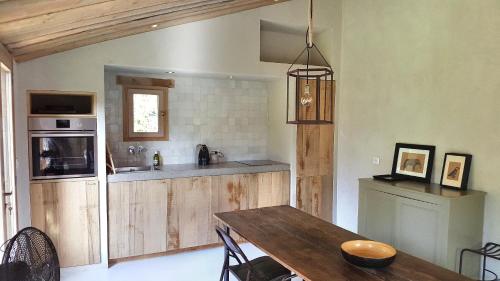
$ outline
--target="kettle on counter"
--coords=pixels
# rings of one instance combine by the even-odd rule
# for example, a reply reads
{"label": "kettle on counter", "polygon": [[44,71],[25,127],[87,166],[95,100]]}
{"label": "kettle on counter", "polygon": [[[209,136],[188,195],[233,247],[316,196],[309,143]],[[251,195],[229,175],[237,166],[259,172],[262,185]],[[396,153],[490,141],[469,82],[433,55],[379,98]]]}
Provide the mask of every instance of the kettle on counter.
{"label": "kettle on counter", "polygon": [[210,162],[210,154],[207,146],[203,144],[198,144],[196,147],[196,154],[195,154],[197,158],[195,162],[200,166],[205,166],[209,164]]}
{"label": "kettle on counter", "polygon": [[217,164],[223,162],[224,158],[224,154],[222,152],[218,151],[211,151],[210,154],[210,162],[213,164]]}

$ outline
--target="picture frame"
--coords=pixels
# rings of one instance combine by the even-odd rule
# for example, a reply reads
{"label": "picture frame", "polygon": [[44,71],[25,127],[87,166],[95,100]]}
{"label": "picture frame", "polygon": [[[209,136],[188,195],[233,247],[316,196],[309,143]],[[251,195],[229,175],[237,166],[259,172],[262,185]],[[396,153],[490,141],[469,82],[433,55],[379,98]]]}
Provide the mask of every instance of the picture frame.
{"label": "picture frame", "polygon": [[441,186],[460,190],[467,190],[469,176],[472,158],[472,155],[468,154],[454,153],[446,153],[444,157],[443,165],[440,183]]}
{"label": "picture frame", "polygon": [[430,183],[431,181],[435,150],[435,146],[403,143],[396,143],[393,162],[392,171],[391,175],[395,178],[418,181],[426,183]]}

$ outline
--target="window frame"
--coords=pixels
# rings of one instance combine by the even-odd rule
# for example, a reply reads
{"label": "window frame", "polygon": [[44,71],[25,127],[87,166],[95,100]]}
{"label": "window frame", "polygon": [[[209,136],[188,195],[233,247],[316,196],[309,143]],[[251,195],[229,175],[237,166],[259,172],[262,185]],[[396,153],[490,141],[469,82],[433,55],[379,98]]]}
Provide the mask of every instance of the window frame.
{"label": "window frame", "polygon": [[[137,85],[123,85],[123,96],[122,94],[123,102],[123,141],[166,141],[169,139],[168,112],[168,88],[164,87]],[[158,133],[151,133],[145,132],[139,133],[133,132],[133,105],[134,107],[133,98],[133,93],[141,93],[143,90],[145,94],[152,94],[152,92],[157,92],[159,99],[159,109],[158,107],[159,116]]]}

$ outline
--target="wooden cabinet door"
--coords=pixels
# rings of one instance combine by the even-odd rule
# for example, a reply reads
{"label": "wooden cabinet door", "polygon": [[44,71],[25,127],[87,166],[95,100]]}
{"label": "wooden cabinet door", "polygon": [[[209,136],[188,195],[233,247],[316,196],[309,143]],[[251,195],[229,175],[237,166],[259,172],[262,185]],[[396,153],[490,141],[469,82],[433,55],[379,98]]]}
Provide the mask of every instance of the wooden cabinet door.
{"label": "wooden cabinet door", "polygon": [[108,214],[109,258],[111,259],[165,252],[167,248],[167,191],[170,184],[170,180],[153,180],[147,181],[110,183],[108,190]]}
{"label": "wooden cabinet door", "polygon": [[237,175],[227,175],[214,177],[214,185],[212,199],[217,206],[216,212],[225,212],[248,209],[249,205],[249,189],[257,185],[257,174],[239,174]]}
{"label": "wooden cabinet door", "polygon": [[[167,201],[168,187],[170,184],[170,180],[151,180],[149,181],[137,182],[137,193],[134,197],[136,203],[143,202],[142,207],[134,210],[135,225],[140,226],[139,234],[142,229],[143,236],[142,241],[143,250],[141,254],[150,254],[154,253],[165,252],[167,243],[166,239],[167,235]],[[136,204],[137,208],[142,204]]]}
{"label": "wooden cabinet door", "polygon": [[108,244],[109,254],[108,252],[109,259],[121,258],[130,256],[131,254],[129,243],[129,238],[131,230],[129,211],[130,207],[130,192],[135,188],[136,182],[120,182],[118,183],[108,183]]}
{"label": "wooden cabinet door", "polygon": [[290,205],[290,173],[286,170],[281,172],[261,173],[257,174],[257,185],[249,187],[249,208],[259,208],[273,206],[286,205]]}
{"label": "wooden cabinet door", "polygon": [[[258,187],[258,174],[237,174],[235,175],[226,175],[213,177],[214,179],[212,191],[212,200],[214,208],[214,213],[221,212],[227,212],[239,210],[245,210],[249,208],[250,194],[250,189]],[[217,225],[222,226],[212,215],[212,227],[210,235],[210,239],[212,243],[217,243],[219,240],[215,231],[215,226]],[[244,241],[243,239],[232,231],[231,236],[237,241]]]}
{"label": "wooden cabinet door", "polygon": [[372,190],[367,188],[360,188],[359,201],[358,228],[358,233],[361,235],[374,240],[394,245],[395,215],[397,197],[390,194]]}
{"label": "wooden cabinet door", "polygon": [[192,178],[183,178],[173,179],[168,191],[168,217],[167,222],[168,228],[167,249],[171,250],[194,247],[209,244],[210,240],[210,232],[214,231],[212,225],[212,217],[213,213],[211,199],[212,177],[194,177]]}
{"label": "wooden cabinet door", "polygon": [[99,263],[100,259],[99,216],[98,184],[96,180],[88,181],[75,181],[32,183],[30,187],[32,225],[37,228],[47,233],[55,245],[58,255],[61,267],[66,267]]}

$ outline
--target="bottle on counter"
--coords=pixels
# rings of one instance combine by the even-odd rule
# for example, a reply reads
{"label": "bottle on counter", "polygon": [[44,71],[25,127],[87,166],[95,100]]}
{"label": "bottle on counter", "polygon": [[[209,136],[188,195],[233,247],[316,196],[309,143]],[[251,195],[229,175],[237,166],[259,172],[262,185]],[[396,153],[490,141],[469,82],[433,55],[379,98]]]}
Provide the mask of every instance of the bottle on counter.
{"label": "bottle on counter", "polygon": [[153,157],[153,166],[155,170],[159,169],[160,163],[160,158],[159,151],[155,151],[155,153]]}

